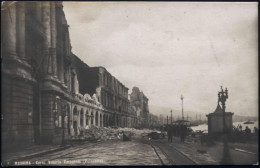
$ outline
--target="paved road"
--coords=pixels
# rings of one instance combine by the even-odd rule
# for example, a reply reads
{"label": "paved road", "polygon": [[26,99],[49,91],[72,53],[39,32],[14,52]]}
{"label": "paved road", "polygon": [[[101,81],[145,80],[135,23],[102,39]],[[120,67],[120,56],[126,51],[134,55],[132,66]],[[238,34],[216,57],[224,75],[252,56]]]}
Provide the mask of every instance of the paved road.
{"label": "paved road", "polygon": [[62,151],[56,152],[39,157],[29,159],[30,163],[34,165],[71,165],[75,166],[82,165],[162,165],[158,157],[153,149],[150,145],[146,144],[136,141],[130,141],[126,142],[122,141],[108,141],[110,142],[91,143],[85,142],[76,144],[72,147],[68,149]]}
{"label": "paved road", "polygon": [[[36,157],[26,160],[27,163],[29,160],[31,165],[68,165],[72,166],[97,165],[164,165],[166,160],[162,160],[163,156],[168,161],[167,165],[194,165],[194,163],[182,154],[176,150],[168,144],[163,142],[154,142],[143,139],[138,138],[128,142],[122,141],[111,141],[94,143],[84,142],[78,142],[73,144],[73,146],[67,149]],[[156,146],[156,148],[153,147]]]}
{"label": "paved road", "polygon": [[[197,152],[197,149],[202,147],[197,146],[198,144],[187,142],[181,143],[175,138],[173,143],[169,143],[164,140],[150,140],[143,138],[136,138],[129,142],[121,141],[111,141],[94,143],[86,142],[80,142],[74,143],[72,147],[63,150],[40,156],[28,159],[32,165],[71,165],[69,166],[86,165],[197,165],[212,165],[219,164],[222,153],[222,148],[221,144],[211,147],[203,147],[207,152],[203,154]],[[238,145],[230,149],[234,164],[255,164],[258,160],[258,155],[248,153],[237,150],[239,146]]]}

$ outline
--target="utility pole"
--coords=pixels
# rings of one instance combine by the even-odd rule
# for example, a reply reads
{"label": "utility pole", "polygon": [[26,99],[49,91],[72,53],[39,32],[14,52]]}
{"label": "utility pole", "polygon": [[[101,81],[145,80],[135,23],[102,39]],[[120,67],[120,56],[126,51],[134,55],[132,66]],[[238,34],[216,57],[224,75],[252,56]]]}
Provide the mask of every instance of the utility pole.
{"label": "utility pole", "polygon": [[183,95],[181,95],[182,105],[182,120],[184,120],[183,105],[183,99],[184,99]]}
{"label": "utility pole", "polygon": [[167,127],[168,125],[168,115],[167,117]]}
{"label": "utility pole", "polygon": [[171,126],[172,124],[172,110],[170,111],[171,113]]}
{"label": "utility pole", "polygon": [[200,125],[201,123],[201,113],[200,115]]}

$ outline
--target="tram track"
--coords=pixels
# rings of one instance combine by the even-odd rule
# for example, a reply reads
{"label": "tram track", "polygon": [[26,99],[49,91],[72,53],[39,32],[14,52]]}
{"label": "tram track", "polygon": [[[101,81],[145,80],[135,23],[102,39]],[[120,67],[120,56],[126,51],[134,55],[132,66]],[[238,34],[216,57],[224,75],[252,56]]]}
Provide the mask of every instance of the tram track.
{"label": "tram track", "polygon": [[[159,159],[163,166],[164,165],[178,165],[178,164],[173,158],[172,160],[172,156],[169,155],[162,147],[163,143],[150,141],[142,140],[142,142],[146,144],[151,146],[154,150]],[[179,154],[177,155],[180,155],[185,158],[186,162],[187,160],[193,165],[198,165],[198,163],[197,163],[186,155],[184,154],[176,148],[172,146],[168,146],[168,148],[171,148]],[[161,159],[164,157],[167,158],[167,162],[165,159]],[[163,144],[166,145],[168,144]]]}
{"label": "tram track", "polygon": [[162,164],[163,165],[167,165],[161,158],[161,156],[159,156],[158,152],[156,148],[156,147],[160,150],[170,163],[170,165],[176,165],[176,163],[169,157],[167,153],[165,153],[165,151],[161,149],[161,147],[160,146],[155,144],[151,144],[151,145],[156,153],[158,157],[159,157]]}

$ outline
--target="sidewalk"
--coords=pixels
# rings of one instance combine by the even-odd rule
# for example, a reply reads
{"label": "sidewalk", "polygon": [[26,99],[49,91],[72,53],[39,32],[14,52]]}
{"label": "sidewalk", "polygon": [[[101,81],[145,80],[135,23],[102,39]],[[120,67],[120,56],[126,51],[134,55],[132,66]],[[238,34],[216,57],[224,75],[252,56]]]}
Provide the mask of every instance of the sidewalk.
{"label": "sidewalk", "polygon": [[[191,137],[186,138],[184,143],[180,143],[180,138],[176,137],[173,138],[173,143],[170,143],[171,146],[177,149],[183,153],[185,155],[189,157],[193,160],[199,165],[219,165],[220,161],[221,161],[223,152],[223,143],[219,142],[212,146],[203,145],[202,146],[200,142],[197,142],[193,141]],[[233,161],[234,165],[249,165],[256,164],[258,161],[258,144],[249,144],[233,143],[229,143],[230,154]],[[164,142],[168,143],[166,140]]]}
{"label": "sidewalk", "polygon": [[56,145],[33,145],[33,146],[23,149],[17,150],[19,151],[9,152],[5,152],[5,154],[2,150],[2,155],[1,160],[3,164],[1,165],[9,165],[9,163],[14,163],[12,162],[28,159],[34,157],[35,157],[50,153],[65,149],[69,148],[71,146],[69,145],[64,146]]}

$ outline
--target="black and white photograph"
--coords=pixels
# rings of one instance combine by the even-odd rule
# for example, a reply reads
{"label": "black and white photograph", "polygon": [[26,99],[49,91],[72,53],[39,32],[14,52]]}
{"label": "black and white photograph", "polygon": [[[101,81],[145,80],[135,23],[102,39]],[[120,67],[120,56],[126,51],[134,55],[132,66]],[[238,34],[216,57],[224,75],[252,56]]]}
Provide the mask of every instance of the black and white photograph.
{"label": "black and white photograph", "polygon": [[1,1],[1,151],[1,166],[125,166],[234,165],[259,165],[259,112],[258,35],[258,2],[252,2],[140,1]]}

